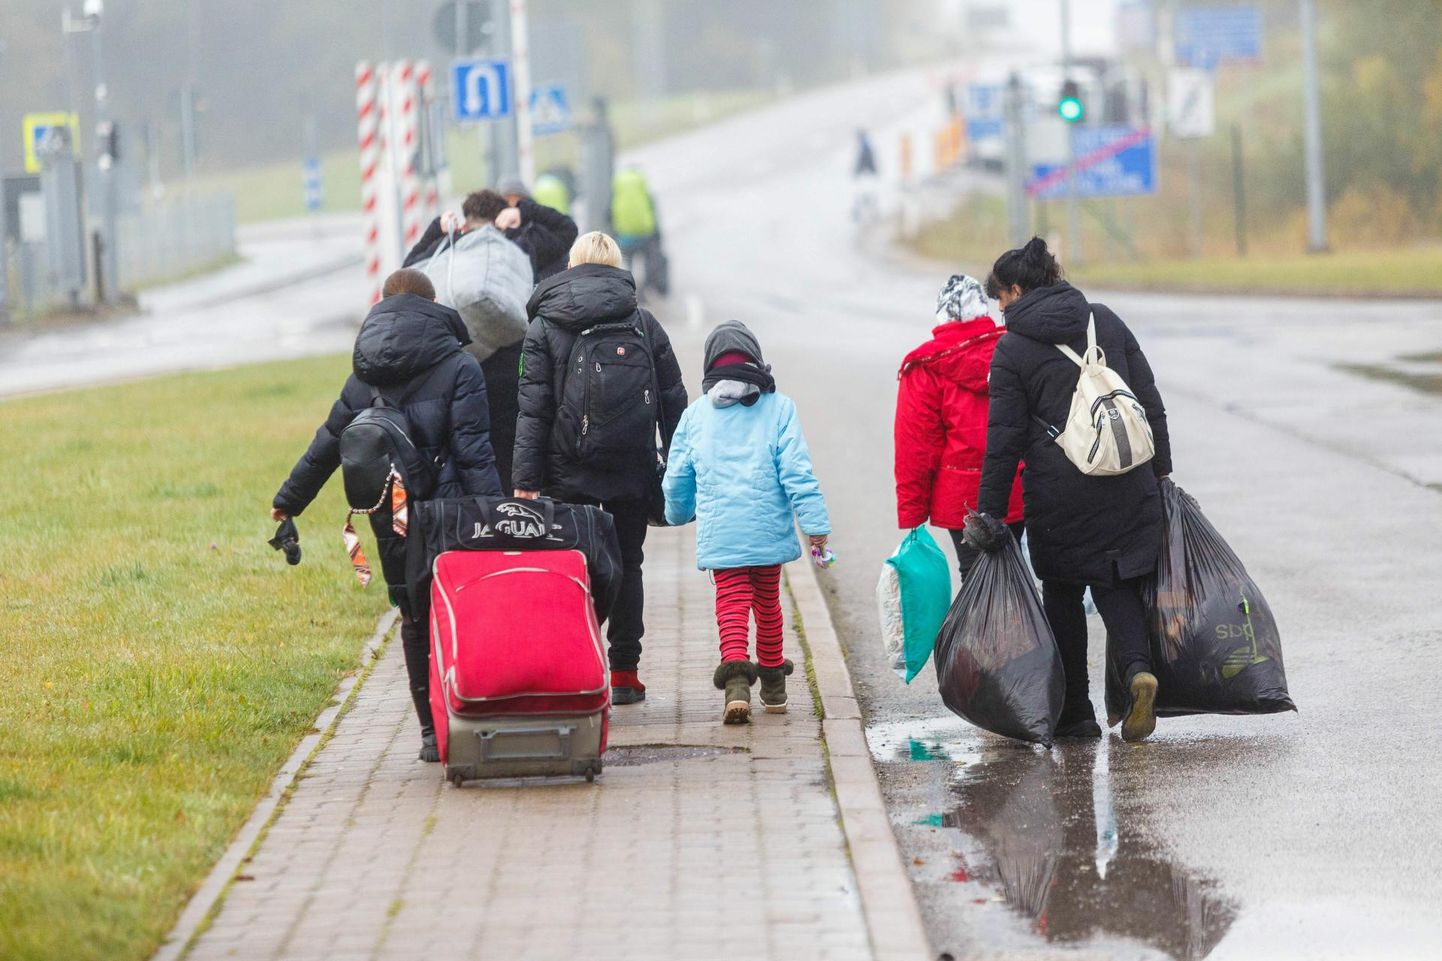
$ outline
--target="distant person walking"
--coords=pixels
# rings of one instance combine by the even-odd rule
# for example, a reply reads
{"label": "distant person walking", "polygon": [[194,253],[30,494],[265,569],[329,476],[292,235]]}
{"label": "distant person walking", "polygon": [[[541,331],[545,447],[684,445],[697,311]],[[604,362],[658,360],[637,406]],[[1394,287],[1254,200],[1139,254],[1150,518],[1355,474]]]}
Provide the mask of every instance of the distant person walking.
{"label": "distant person walking", "polygon": [[622,588],[607,625],[613,703],[628,704],[645,699],[645,686],[637,676],[644,632],[643,559],[649,512],[659,479],[658,442],[665,452],[688,401],[681,373],[666,333],[653,315],[638,306],[634,279],[621,266],[621,254],[615,240],[596,231],[580,237],[571,251],[569,269],[540,284],[527,307],[532,320],[522,350],[513,480],[516,497],[550,496],[566,502],[599,505],[613,516],[624,568]]}
{"label": "distant person walking", "polygon": [[[952,275],[938,296],[932,338],[906,356],[898,374],[898,392],[894,431],[894,463],[899,527],[908,531],[929,522],[948,531],[954,541],[962,578],[968,574],[980,554],[965,543],[961,532],[968,512],[976,510],[986,447],[988,408],[988,375],[994,352],[1006,331],[991,318],[989,302],[981,283],[966,275]],[[1004,519],[1019,541],[1023,533],[1022,489],[1019,472],[1011,487]]]}
{"label": "distant person walking", "polygon": [[859,127],[856,131],[855,157],[852,169],[854,192],[852,211],[853,220],[859,223],[867,223],[881,214],[877,194],[879,171],[875,154],[869,135],[865,129]]}
{"label": "distant person walking", "polygon": [[631,167],[617,172],[613,177],[610,211],[610,220],[623,256],[641,286],[654,289],[663,296],[669,291],[669,277],[656,202],[644,173],[639,168]]}
{"label": "distant person walking", "polygon": [[[712,680],[724,693],[723,724],[741,724],[750,720],[750,686],[760,678],[760,700],[767,713],[785,713],[787,703],[786,680],[794,664],[783,656],[783,618],[779,595],[781,565],[802,556],[795,529],[799,523],[812,548],[825,551],[831,530],[826,504],[814,472],[794,402],[778,391],[755,335],[744,325],[735,320],[722,323],[708,336],[704,350],[704,395],[687,408],[673,439],[664,482],[667,521],[677,525],[697,519],[697,566],[714,577],[721,658]],[[756,662],[750,661],[748,620],[754,619]]]}
{"label": "distant person walking", "polygon": [[879,173],[874,151],[870,138],[866,130],[859,127],[856,131],[856,152],[853,170],[853,177],[857,179],[869,176],[874,178]]}
{"label": "distant person walking", "polygon": [[[1108,632],[1108,663],[1130,695],[1121,733],[1131,742],[1152,734],[1157,679],[1151,672],[1146,621],[1141,598],[1141,580],[1154,571],[1161,537],[1162,516],[1157,481],[1172,472],[1166,413],[1149,364],[1130,329],[1107,306],[1089,303],[1083,294],[1062,279],[1062,270],[1042,239],[1036,237],[1025,246],[1000,255],[988,279],[987,290],[1005,312],[1008,333],[997,344],[990,371],[990,413],[979,499],[984,522],[975,546],[995,550],[1002,542],[1001,517],[1006,516],[1017,466],[1024,458],[1025,511],[1031,561],[1043,585],[1044,608],[1058,645],[1066,676],[1066,700],[1056,733],[1060,737],[1101,737],[1089,696],[1086,661],[1087,627],[1082,595],[1088,586]],[[1086,351],[1090,324],[1108,367],[1123,379],[1144,409],[1155,442],[1155,457],[1137,468],[1114,476],[1083,475],[1054,440],[1052,431],[1065,425],[1080,371],[1077,363],[1057,347],[1063,344],[1079,355]]]}
{"label": "distant person walking", "polygon": [[[400,269],[389,276],[383,287],[383,299],[371,309],[354,343],[353,369],[329,415],[273,499],[272,518],[279,521],[302,514],[340,464],[340,436],[360,412],[379,402],[401,409],[419,453],[436,468],[435,497],[502,494],[490,441],[486,382],[478,361],[461,348],[471,340],[462,319],[453,309],[435,303],[435,289],[426,275],[414,269]],[[405,541],[395,532],[389,506],[369,514],[391,600],[401,609],[401,635],[411,693],[422,732],[421,760],[438,761],[429,697],[428,625],[410,609],[405,576]]]}

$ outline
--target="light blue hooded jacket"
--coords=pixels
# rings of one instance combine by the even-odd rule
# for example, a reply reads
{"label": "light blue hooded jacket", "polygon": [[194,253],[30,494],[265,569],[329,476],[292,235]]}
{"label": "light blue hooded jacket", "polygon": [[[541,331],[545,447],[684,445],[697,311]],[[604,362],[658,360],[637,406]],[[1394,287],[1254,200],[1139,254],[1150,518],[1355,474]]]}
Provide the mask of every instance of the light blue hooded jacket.
{"label": "light blue hooded jacket", "polygon": [[797,521],[807,535],[830,534],[830,521],[793,401],[784,394],[763,393],[753,405],[716,406],[706,394],[686,408],[672,440],[664,482],[667,522],[677,525],[698,519],[697,566],[703,570],[775,565],[800,558],[801,549],[795,528]]}

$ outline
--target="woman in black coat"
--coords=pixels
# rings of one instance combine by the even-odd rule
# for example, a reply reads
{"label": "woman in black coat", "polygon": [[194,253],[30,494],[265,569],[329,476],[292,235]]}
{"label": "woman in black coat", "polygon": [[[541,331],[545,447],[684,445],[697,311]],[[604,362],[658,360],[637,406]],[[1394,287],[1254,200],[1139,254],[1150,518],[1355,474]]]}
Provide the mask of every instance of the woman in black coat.
{"label": "woman in black coat", "polygon": [[[1007,333],[999,342],[991,365],[989,425],[979,500],[987,529],[994,530],[1006,513],[1008,495],[1018,462],[1024,462],[1024,502],[1032,564],[1043,583],[1044,606],[1064,664],[1068,692],[1056,735],[1060,737],[1101,737],[1089,697],[1086,662],[1087,627],[1082,596],[1089,586],[1109,635],[1108,661],[1132,696],[1122,731],[1127,740],[1141,740],[1154,731],[1156,679],[1151,670],[1140,582],[1155,570],[1161,535],[1162,516],[1157,481],[1172,471],[1165,410],[1150,367],[1130,329],[1113,313],[1061,279],[1060,267],[1042,239],[1036,237],[1023,248],[1006,252],[997,260],[986,286],[1005,312]],[[1048,431],[1065,425],[1080,369],[1057,345],[1067,345],[1080,354],[1086,347],[1089,318],[1094,318],[1097,341],[1108,366],[1127,383],[1145,410],[1156,444],[1152,462],[1117,476],[1088,476],[1073,465]]]}
{"label": "woman in black coat", "polygon": [[[637,675],[644,631],[642,566],[651,500],[658,482],[655,434],[659,432],[661,448],[666,451],[688,401],[680,369],[665,330],[650,313],[638,306],[634,277],[620,267],[621,253],[614,239],[594,231],[582,236],[571,250],[569,269],[539,284],[527,308],[532,320],[523,344],[513,476],[516,497],[534,497],[541,493],[567,502],[600,505],[613,517],[624,569],[621,589],[607,626],[613,704],[631,704],[645,699],[645,687]],[[587,364],[576,370],[583,339],[599,344],[585,331],[617,324],[635,331],[652,359],[654,392],[648,387],[629,408],[638,413],[654,401],[652,418],[640,420],[640,430],[651,434],[623,453],[589,450],[582,437],[594,426],[593,440],[604,433],[608,424],[636,423],[634,418],[619,416],[591,423],[565,401],[593,379]],[[635,346],[607,348],[622,356],[638,357]],[[596,387],[604,395],[604,379],[612,374],[597,374]]]}

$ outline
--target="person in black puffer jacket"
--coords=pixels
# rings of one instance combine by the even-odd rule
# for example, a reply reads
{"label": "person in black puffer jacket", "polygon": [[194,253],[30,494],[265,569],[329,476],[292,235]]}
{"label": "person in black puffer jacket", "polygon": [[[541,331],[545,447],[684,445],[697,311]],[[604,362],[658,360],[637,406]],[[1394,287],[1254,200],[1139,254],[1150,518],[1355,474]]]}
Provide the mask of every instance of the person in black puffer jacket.
{"label": "person in black puffer jacket", "polygon": [[[339,436],[360,411],[372,405],[370,387],[376,388],[403,410],[416,446],[428,460],[442,462],[433,497],[502,494],[490,440],[486,383],[478,361],[462,349],[470,339],[459,313],[435,302],[432,282],[421,272],[402,268],[385,281],[382,300],[370,310],[354,345],[353,370],[326,420],[273,499],[272,518],[282,520],[302,514],[340,464]],[[390,512],[380,511],[369,515],[390,597],[402,611],[401,633],[411,691],[422,730],[422,760],[437,761],[429,698],[428,625],[412,617],[406,592],[405,541],[392,532]]]}
{"label": "person in black puffer jacket", "polygon": [[[579,234],[575,221],[563,213],[535,202],[521,192],[514,201],[488,188],[471,193],[464,199],[461,218],[449,211],[434,219],[405,259],[403,265],[408,267],[432,258],[450,231],[464,232],[493,224],[526,253],[532,265],[533,281],[537,283],[565,269],[568,252]],[[519,342],[499,349],[481,364],[488,387],[492,444],[503,489],[511,489],[511,470],[517,407],[518,374],[521,346]]]}
{"label": "person in black puffer jacket", "polygon": [[[1006,513],[1011,485],[1019,462],[1023,462],[1024,505],[1032,564],[1043,585],[1044,606],[1062,658],[1067,682],[1066,702],[1057,728],[1058,737],[1101,737],[1089,697],[1086,661],[1087,627],[1082,600],[1088,586],[1109,634],[1108,660],[1132,695],[1122,734],[1129,740],[1141,740],[1153,731],[1156,679],[1151,671],[1140,581],[1155,570],[1161,535],[1162,514],[1157,482],[1173,470],[1166,414],[1150,365],[1132,333],[1116,314],[1062,280],[1060,267],[1039,237],[1022,248],[1002,254],[987,281],[988,294],[999,301],[1005,314],[1007,333],[998,343],[989,375],[990,412],[978,507],[993,530]],[[1048,432],[1048,426],[1065,426],[1080,368],[1056,347],[1064,343],[1080,353],[1086,348],[1088,318],[1094,316],[1097,340],[1108,366],[1126,382],[1145,410],[1156,446],[1152,462],[1117,476],[1087,476],[1074,466]]]}
{"label": "person in black puffer jacket", "polygon": [[531,323],[523,344],[513,476],[516,497],[543,494],[568,502],[600,505],[613,516],[624,568],[621,591],[609,618],[608,639],[614,704],[628,704],[644,699],[645,688],[637,676],[644,627],[642,566],[650,503],[660,479],[653,441],[621,459],[577,456],[575,439],[558,418],[577,341],[583,331],[600,324],[628,323],[641,332],[653,359],[657,403],[655,420],[664,453],[687,405],[687,393],[668,336],[652,314],[638,307],[634,278],[620,267],[620,249],[609,236],[595,232],[582,236],[570,252],[571,268],[538,286],[528,306]]}

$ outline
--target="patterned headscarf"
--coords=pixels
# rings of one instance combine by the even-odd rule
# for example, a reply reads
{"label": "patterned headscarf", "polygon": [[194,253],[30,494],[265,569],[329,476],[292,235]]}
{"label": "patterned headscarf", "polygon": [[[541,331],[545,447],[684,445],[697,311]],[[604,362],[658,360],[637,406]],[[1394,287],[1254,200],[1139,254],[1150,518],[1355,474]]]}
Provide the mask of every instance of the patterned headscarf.
{"label": "patterned headscarf", "polygon": [[982,284],[970,276],[958,274],[950,277],[938,296],[935,317],[937,323],[972,320],[991,315],[989,302]]}

